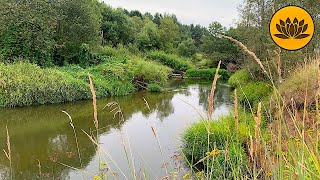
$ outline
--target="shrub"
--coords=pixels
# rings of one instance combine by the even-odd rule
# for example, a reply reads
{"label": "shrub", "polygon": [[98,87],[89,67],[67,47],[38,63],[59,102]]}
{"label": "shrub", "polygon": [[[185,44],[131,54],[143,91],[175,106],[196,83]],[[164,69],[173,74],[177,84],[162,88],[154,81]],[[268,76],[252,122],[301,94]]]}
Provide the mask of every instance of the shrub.
{"label": "shrub", "polygon": [[252,81],[252,77],[248,71],[244,69],[238,71],[230,77],[228,82],[230,87],[233,88],[237,88],[248,83]]}
{"label": "shrub", "polygon": [[175,70],[185,71],[191,68],[192,66],[189,59],[180,57],[172,54],[167,54],[163,52],[157,51],[153,51],[149,53],[148,53],[147,57],[151,59],[159,62]]}
{"label": "shrub", "polygon": [[[209,129],[210,132],[209,137],[209,145],[208,142],[208,122],[204,121],[196,123],[186,130],[182,138],[184,143],[183,148],[183,152],[185,156],[195,164],[197,162],[207,156],[207,152],[213,151],[215,145],[218,150],[225,150],[227,147],[226,143],[228,142],[228,153],[229,159],[226,163],[224,154],[218,154],[215,158],[212,168],[214,168],[208,171],[212,171],[212,175],[215,179],[219,179],[221,174],[226,175],[228,180],[237,175],[234,175],[232,170],[235,168],[245,169],[245,165],[247,164],[247,157],[243,146],[245,142],[249,140],[250,134],[253,130],[254,121],[251,116],[247,116],[243,114],[239,116],[239,128],[237,132],[235,130],[234,116],[230,114],[230,115],[220,117],[217,121],[214,120],[210,122]],[[209,158],[209,164],[211,168],[212,158]],[[204,167],[206,167],[207,160],[203,162]],[[245,170],[242,171],[245,173]]]}
{"label": "shrub", "polygon": [[156,83],[160,85],[164,85],[167,82],[168,78],[168,74],[172,71],[169,67],[162,65],[159,63],[152,61],[150,61],[144,60],[138,57],[134,57],[136,58],[133,58],[132,63],[134,73],[134,77],[136,77],[145,81],[148,83]]}
{"label": "shrub", "polygon": [[84,69],[78,66],[72,66],[60,68],[59,69],[51,68],[42,69],[34,64],[20,62],[19,63],[9,64],[10,65],[0,64],[0,106],[10,107],[15,106],[24,106],[51,103],[58,103],[92,98],[91,95],[88,80],[88,73],[92,74],[94,84],[98,98],[114,95],[124,95],[133,91],[134,87],[131,80],[132,80],[133,73],[123,64],[105,64],[90,68]]}
{"label": "shrub", "polygon": [[284,98],[285,102],[287,105],[292,103],[292,100],[298,106],[296,107],[302,106],[304,103],[306,99],[307,101],[307,105],[309,105],[315,102],[315,98],[318,92],[318,78],[317,80],[318,74],[318,67],[317,62],[312,62],[314,63],[309,64],[304,67],[300,68],[287,79],[284,83],[279,86],[279,94]]}
{"label": "shrub", "polygon": [[0,106],[25,106],[34,104],[57,103],[76,100],[85,99],[89,98],[89,86],[83,81],[76,79],[71,76],[56,69],[42,69],[35,65],[21,62],[8,65],[0,64],[0,77],[1,81],[0,90]]}
{"label": "shrub", "polygon": [[[216,69],[214,68],[212,69],[191,69],[187,70],[186,75],[188,78],[192,78],[209,79],[214,79],[215,73],[216,73]],[[219,71],[219,75],[221,75],[220,79],[225,80],[226,80],[230,77],[230,73],[226,70],[224,69],[220,69]]]}
{"label": "shrub", "polygon": [[148,91],[153,92],[159,92],[163,91],[162,87],[160,85],[156,84],[149,84],[147,88]]}
{"label": "shrub", "polygon": [[272,91],[272,87],[270,84],[263,82],[259,82],[253,82],[246,85],[241,88],[241,90],[238,90],[238,98],[239,102],[246,106],[250,104],[252,106],[250,107],[257,106],[255,105],[264,99],[269,96]]}

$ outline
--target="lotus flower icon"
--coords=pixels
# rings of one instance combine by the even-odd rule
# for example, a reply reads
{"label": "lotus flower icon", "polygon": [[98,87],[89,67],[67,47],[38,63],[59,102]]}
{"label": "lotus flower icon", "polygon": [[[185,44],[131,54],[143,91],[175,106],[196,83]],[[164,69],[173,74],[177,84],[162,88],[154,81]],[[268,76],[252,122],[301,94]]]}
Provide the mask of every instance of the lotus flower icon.
{"label": "lotus flower icon", "polygon": [[307,37],[311,35],[309,34],[303,34],[308,28],[308,24],[303,24],[305,23],[304,20],[298,21],[299,20],[295,17],[292,23],[290,19],[291,18],[287,18],[285,22],[284,21],[280,19],[280,24],[276,24],[276,27],[280,34],[274,34],[274,36],[275,36],[282,39],[292,39],[290,38],[297,39],[302,39]]}

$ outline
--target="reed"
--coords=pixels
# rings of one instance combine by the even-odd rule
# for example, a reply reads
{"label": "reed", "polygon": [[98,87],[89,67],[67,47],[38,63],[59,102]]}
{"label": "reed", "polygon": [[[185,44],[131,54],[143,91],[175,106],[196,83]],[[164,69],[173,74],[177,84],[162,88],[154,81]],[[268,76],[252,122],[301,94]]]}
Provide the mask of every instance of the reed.
{"label": "reed", "polygon": [[6,140],[7,150],[3,149],[4,152],[9,162],[10,170],[10,179],[12,180],[13,178],[13,172],[12,163],[11,148],[10,137],[8,128],[6,125],[6,135],[7,139]]}
{"label": "reed", "polygon": [[212,84],[212,88],[210,94],[208,98],[208,109],[207,113],[208,121],[209,123],[211,118],[212,118],[212,114],[214,109],[214,96],[216,88],[216,85],[219,78],[220,77],[219,72],[220,67],[221,63],[221,61],[219,61],[219,63],[217,67],[213,82]]}
{"label": "reed", "polygon": [[221,35],[221,37],[228,39],[233,42],[235,43],[251,56],[253,57],[253,58],[257,63],[258,64],[265,75],[269,76],[264,66],[261,61],[256,55],[254,52],[253,52],[241,42],[231,37],[225,35]]}
{"label": "reed", "polygon": [[238,100],[237,93],[237,89],[235,89],[234,92],[234,110],[235,124],[235,128],[237,132],[239,128],[239,122],[238,107]]}

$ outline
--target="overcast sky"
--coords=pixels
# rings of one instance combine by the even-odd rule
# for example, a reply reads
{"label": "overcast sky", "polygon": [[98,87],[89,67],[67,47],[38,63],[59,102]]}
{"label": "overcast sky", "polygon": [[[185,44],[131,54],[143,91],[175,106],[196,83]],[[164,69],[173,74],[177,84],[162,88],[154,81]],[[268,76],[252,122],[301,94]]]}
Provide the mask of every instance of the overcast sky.
{"label": "overcast sky", "polygon": [[186,24],[200,24],[207,27],[212,21],[217,21],[227,27],[234,26],[235,22],[238,18],[239,14],[237,8],[244,0],[103,0],[105,3],[110,5],[115,8],[120,7],[130,10],[138,10],[143,13],[147,12],[151,12],[153,14],[157,12],[164,13],[171,13],[175,14],[178,18],[181,23]]}

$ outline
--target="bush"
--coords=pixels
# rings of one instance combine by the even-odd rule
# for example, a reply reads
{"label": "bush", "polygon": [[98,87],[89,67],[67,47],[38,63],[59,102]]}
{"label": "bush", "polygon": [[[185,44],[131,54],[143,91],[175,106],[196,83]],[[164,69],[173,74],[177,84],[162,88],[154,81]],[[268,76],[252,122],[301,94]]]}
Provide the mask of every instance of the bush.
{"label": "bush", "polygon": [[156,83],[160,85],[164,85],[167,82],[168,78],[168,74],[172,71],[169,67],[162,65],[159,63],[152,61],[150,61],[144,60],[138,57],[134,57],[136,58],[133,58],[132,63],[134,73],[134,77],[135,77],[144,81],[148,83]]}
{"label": "bush", "polygon": [[185,71],[191,68],[192,66],[190,62],[190,59],[184,58],[171,54],[167,54],[163,52],[157,51],[153,51],[149,53],[148,53],[147,57],[150,59],[157,61],[175,70],[184,71]]}
{"label": "bush", "polygon": [[272,91],[272,87],[270,84],[263,82],[252,82],[242,87],[241,90],[238,90],[238,98],[239,102],[246,106],[249,105],[252,107],[255,107],[257,103],[261,102],[262,101],[269,96]]}
{"label": "bush", "polygon": [[315,98],[318,92],[318,78],[317,80],[318,72],[318,67],[317,62],[312,62],[314,63],[309,64],[304,67],[300,68],[287,79],[284,83],[279,86],[279,93],[284,99],[286,104],[288,105],[292,103],[293,100],[297,106],[297,107],[301,106],[302,108],[305,101],[306,99],[307,101],[307,105],[309,105],[315,102]]}
{"label": "bush", "polygon": [[248,83],[252,81],[252,77],[248,71],[244,69],[238,71],[229,78],[229,86],[232,88],[237,88]]}
{"label": "bush", "polygon": [[[210,132],[208,145],[208,122],[204,121],[193,124],[190,128],[187,129],[182,138],[184,143],[183,150],[184,155],[195,164],[197,162],[207,156],[207,152],[213,151],[215,145],[218,150],[223,150],[227,149],[226,144],[228,141],[228,153],[229,159],[226,163],[224,154],[218,154],[215,158],[212,168],[214,168],[208,170],[212,172],[212,176],[216,179],[221,179],[220,175],[225,175],[227,179],[233,179],[231,178],[238,175],[233,174],[233,169],[238,168],[243,169],[242,173],[246,173],[245,172],[247,161],[247,157],[243,146],[250,138],[250,132],[253,132],[254,121],[251,116],[247,116],[243,114],[239,116],[239,128],[237,132],[235,130],[234,119],[233,115],[229,115],[220,117],[217,121],[214,120],[210,122],[209,128]],[[212,158],[209,158],[210,169],[211,167]],[[207,160],[203,162],[204,167],[206,167]]]}
{"label": "bush", "polygon": [[153,92],[162,92],[163,91],[162,87],[157,84],[149,84],[147,88],[148,91]]}
{"label": "bush", "polygon": [[96,93],[98,98],[114,95],[124,95],[133,91],[134,87],[131,81],[133,75],[124,64],[107,64],[96,66],[98,67],[84,69],[77,66],[72,66],[60,68],[59,69],[51,68],[42,69],[34,64],[20,62],[8,65],[0,64],[0,106],[8,107],[19,106],[24,106],[51,103],[57,103],[87,99],[91,98],[91,94],[88,79],[88,73],[92,74]]}
{"label": "bush", "polygon": [[[186,77],[191,78],[209,79],[213,80],[216,72],[216,69],[214,68],[212,69],[191,69],[187,70],[186,75]],[[226,80],[230,77],[230,73],[226,70],[224,69],[220,69],[219,71],[219,75],[221,75],[220,79],[225,80]]]}
{"label": "bush", "polygon": [[90,94],[90,90],[88,84],[78,79],[73,78],[72,76],[62,72],[55,69],[42,69],[35,65],[27,63],[13,63],[15,64],[8,65],[0,64],[0,83],[1,81],[0,90],[0,106],[10,107],[13,106],[26,106],[35,104],[56,103],[78,100],[83,99],[87,99]]}

